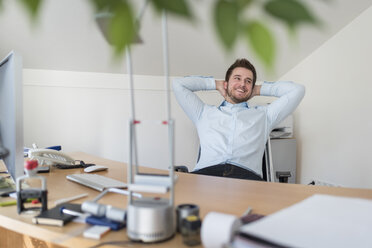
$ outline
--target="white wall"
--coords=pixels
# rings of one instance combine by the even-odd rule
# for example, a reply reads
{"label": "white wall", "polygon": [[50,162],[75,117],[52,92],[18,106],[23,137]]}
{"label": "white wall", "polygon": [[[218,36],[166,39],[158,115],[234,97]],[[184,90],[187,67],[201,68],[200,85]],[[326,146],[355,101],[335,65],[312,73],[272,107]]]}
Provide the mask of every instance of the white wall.
{"label": "white wall", "polygon": [[[258,17],[268,25],[274,33],[277,41],[278,52],[276,58],[276,75],[270,73],[264,69],[243,39],[239,39],[235,48],[227,53],[217,38],[212,16],[215,0],[205,0],[203,1],[187,1],[190,5],[191,11],[195,14],[196,20],[193,24],[182,18],[178,18],[170,15],[168,20],[169,58],[172,63],[170,67],[170,74],[176,76],[181,76],[189,74],[223,76],[226,69],[236,57],[244,56],[250,58],[255,58],[255,63],[260,76],[266,74],[265,79],[276,78],[286,72],[309,54],[321,44],[372,4],[372,0],[347,1],[343,0],[321,1],[305,1],[307,5],[325,25],[321,30],[310,25],[304,25],[298,30],[295,45],[288,36],[288,31],[283,24],[270,18],[261,18],[263,15],[257,6],[262,4],[252,4],[253,8],[246,12],[247,19]],[[125,66],[125,56],[113,63],[112,51],[98,29],[94,19],[93,10],[93,5],[86,0],[53,0],[43,1],[36,23],[31,23],[28,14],[18,1],[10,0],[0,0],[3,7],[0,12],[0,57],[4,56],[14,49],[22,54],[25,68],[54,70],[123,73]],[[133,47],[133,69],[135,74],[144,75],[163,75],[163,67],[161,62],[162,54],[161,31],[161,20],[158,14],[149,5],[141,21],[140,35],[145,43]],[[137,13],[145,1],[131,0]]]}
{"label": "white wall", "polygon": [[372,41],[372,36],[370,24],[372,23],[372,7],[370,7],[357,18],[284,76],[281,79],[290,79],[306,85],[306,95],[298,109],[295,121],[296,125],[295,134],[298,139],[298,177],[301,183],[307,183],[314,179],[350,187],[372,188],[372,165],[371,158],[372,118],[372,81],[371,77]]}
{"label": "white wall", "polygon": [[[119,74],[41,70],[24,69],[23,73],[24,87],[24,127],[25,145],[30,146],[34,141],[40,147],[55,145],[62,145],[64,151],[82,151],[115,160],[128,162],[128,121],[130,117],[130,103],[127,76]],[[159,76],[134,76],[135,86],[136,120],[166,120],[166,100],[164,78]],[[165,169],[169,165],[168,158],[168,139],[166,126],[148,122],[137,126],[137,131],[139,154],[139,164],[146,166]],[[191,122],[185,115],[176,102],[172,92],[171,103],[172,115],[175,120],[175,164],[182,164],[194,168],[198,146],[197,134]],[[204,100],[213,104],[218,104],[222,99],[217,92],[204,92],[199,95]]]}

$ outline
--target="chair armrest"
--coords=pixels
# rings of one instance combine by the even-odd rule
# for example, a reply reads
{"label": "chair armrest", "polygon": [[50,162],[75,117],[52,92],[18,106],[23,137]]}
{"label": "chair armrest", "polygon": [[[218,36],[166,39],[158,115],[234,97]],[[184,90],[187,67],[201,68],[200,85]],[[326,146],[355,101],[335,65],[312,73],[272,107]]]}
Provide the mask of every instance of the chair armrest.
{"label": "chair armrest", "polygon": [[189,172],[188,167],[183,165],[179,166],[174,166],[174,170],[178,172],[190,173]]}

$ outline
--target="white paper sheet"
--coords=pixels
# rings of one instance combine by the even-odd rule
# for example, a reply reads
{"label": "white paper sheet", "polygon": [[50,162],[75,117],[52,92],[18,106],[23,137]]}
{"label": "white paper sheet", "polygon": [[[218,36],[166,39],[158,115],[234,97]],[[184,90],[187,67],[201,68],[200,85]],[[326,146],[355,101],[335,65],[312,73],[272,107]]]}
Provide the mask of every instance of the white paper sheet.
{"label": "white paper sheet", "polygon": [[372,248],[372,200],[369,200],[357,198],[339,197],[327,195],[313,195],[303,201],[257,221],[241,227],[241,231],[263,238],[282,245],[293,247],[314,248],[330,248],[334,247],[341,248],[362,247]]}

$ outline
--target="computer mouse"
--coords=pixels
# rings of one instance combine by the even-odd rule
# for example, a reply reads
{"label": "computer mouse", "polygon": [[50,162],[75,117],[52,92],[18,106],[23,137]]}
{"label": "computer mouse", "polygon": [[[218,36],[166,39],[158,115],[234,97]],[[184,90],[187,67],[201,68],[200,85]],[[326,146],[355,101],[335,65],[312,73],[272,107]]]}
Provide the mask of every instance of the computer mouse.
{"label": "computer mouse", "polygon": [[94,166],[90,166],[84,169],[84,172],[90,173],[93,172],[101,171],[109,169],[108,168],[108,167],[101,165],[92,165]]}

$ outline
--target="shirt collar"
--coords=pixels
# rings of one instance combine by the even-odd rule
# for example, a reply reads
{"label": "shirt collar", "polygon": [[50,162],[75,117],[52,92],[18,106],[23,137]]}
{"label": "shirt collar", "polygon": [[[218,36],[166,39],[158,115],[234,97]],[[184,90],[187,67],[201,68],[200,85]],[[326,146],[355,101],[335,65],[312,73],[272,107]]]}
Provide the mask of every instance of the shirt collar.
{"label": "shirt collar", "polygon": [[224,100],[219,107],[237,108],[249,108],[248,104],[247,102],[237,103],[239,104],[234,104],[230,103],[225,100]]}

